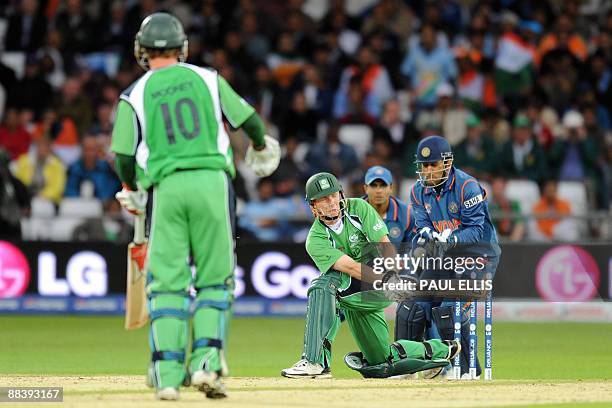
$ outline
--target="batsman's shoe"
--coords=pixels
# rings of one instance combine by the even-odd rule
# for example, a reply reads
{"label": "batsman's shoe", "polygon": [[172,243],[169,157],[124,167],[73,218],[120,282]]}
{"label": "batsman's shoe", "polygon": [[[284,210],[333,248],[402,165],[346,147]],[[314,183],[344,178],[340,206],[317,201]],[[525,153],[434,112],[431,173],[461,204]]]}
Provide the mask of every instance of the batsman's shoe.
{"label": "batsman's shoe", "polygon": [[178,400],[179,398],[179,393],[177,389],[175,388],[169,387],[165,387],[167,388],[162,388],[157,390],[156,394],[156,398],[159,400],[166,400],[171,401]]}
{"label": "batsman's shoe", "polygon": [[193,373],[191,377],[191,385],[195,387],[199,391],[205,393],[207,398],[215,399],[219,399],[227,397],[225,386],[221,381],[221,376],[216,372],[210,372],[202,370],[198,370]]}
{"label": "batsman's shoe", "polygon": [[281,371],[281,375],[288,378],[332,378],[331,372],[329,368],[325,368],[319,364],[315,364],[311,363],[305,359],[301,359],[295,364],[291,367],[285,369]]}
{"label": "batsman's shoe", "polygon": [[444,340],[444,343],[449,347],[449,351],[447,356],[446,359],[450,361],[451,360],[456,357],[461,350],[461,342],[458,340]]}

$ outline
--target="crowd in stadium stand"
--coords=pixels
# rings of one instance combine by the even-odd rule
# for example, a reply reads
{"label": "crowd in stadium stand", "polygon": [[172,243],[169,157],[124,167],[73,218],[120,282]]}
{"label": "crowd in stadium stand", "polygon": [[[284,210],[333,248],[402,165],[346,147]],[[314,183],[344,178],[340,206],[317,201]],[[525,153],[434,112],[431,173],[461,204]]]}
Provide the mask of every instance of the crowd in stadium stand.
{"label": "crowd in stadium stand", "polygon": [[[304,181],[316,171],[331,171],[341,178],[348,196],[363,195],[363,175],[369,166],[381,164],[392,170],[399,197],[405,197],[415,178],[414,155],[418,140],[433,133],[445,136],[454,148],[455,164],[486,183],[499,236],[509,240],[602,238],[604,223],[565,217],[581,206],[579,214],[609,213],[612,190],[612,10],[608,1],[502,0],[399,0],[361,1],[247,0],[157,1],[7,0],[0,9],[3,51],[0,60],[0,149],[1,212],[0,235],[17,237],[24,228],[18,219],[72,214],[69,206],[61,210],[67,198],[97,199],[102,204],[68,229],[67,239],[130,240],[129,225],[113,197],[120,187],[109,148],[115,107],[121,92],[143,73],[132,56],[134,36],[144,16],[160,10],[171,12],[182,21],[189,35],[188,63],[215,68],[265,118],[268,132],[282,142],[284,155],[279,169],[272,177],[259,180],[241,162],[248,142],[241,133],[232,138],[238,174],[235,183],[239,204],[241,238],[273,241],[302,239],[309,211],[302,194]],[[23,238],[55,238],[43,227],[29,232]],[[522,194],[509,194],[513,182]],[[45,202],[54,205],[45,214]],[[576,190],[583,201],[574,202]]]}

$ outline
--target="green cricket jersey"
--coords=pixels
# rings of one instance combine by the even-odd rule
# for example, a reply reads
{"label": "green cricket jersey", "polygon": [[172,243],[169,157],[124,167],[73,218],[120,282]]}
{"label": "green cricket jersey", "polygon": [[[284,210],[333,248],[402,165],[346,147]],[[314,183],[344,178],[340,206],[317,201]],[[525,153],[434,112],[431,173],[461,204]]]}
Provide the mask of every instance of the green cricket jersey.
{"label": "green cricket jersey", "polygon": [[[348,198],[343,216],[343,228],[338,234],[319,220],[315,220],[306,239],[306,251],[322,273],[327,272],[340,257],[345,254],[357,262],[367,264],[378,254],[373,246],[367,243],[378,243],[388,232],[386,225],[374,208],[361,198]],[[351,284],[351,276],[342,273],[342,290],[347,289]]]}
{"label": "green cricket jersey", "polygon": [[233,128],[238,128],[255,112],[254,108],[244,101],[216,71],[184,63],[178,63],[167,67],[148,71],[121,95],[113,131],[111,149],[116,153],[136,157],[138,179],[145,188],[152,184],[157,184],[161,179],[179,169],[216,169],[225,170],[233,177],[235,173],[232,150],[223,122],[223,115]]}

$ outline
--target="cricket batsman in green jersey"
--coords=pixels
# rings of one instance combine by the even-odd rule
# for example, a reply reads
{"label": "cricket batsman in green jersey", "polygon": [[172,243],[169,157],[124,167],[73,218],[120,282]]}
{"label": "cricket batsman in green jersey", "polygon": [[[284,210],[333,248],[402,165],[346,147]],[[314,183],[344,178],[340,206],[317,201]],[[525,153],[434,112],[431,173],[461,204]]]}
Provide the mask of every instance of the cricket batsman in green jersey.
{"label": "cricket batsman in green jersey", "polygon": [[[306,250],[322,274],[312,282],[308,292],[308,302],[302,358],[292,367],[282,370],[281,375],[291,378],[331,378],[331,347],[340,324],[339,309],[343,312],[360,351],[345,355],[345,363],[351,368],[358,371],[365,377],[382,378],[413,373],[426,370],[441,370],[460,350],[460,343],[453,341],[430,340],[423,342],[400,340],[390,344],[388,328],[383,309],[391,304],[386,294],[378,290],[365,290],[372,281],[372,268],[367,264],[380,252],[375,244],[381,243],[387,250],[393,247],[388,237],[387,227],[374,208],[360,198],[345,198],[338,180],[331,173],[317,173],[306,182],[306,199],[309,203],[315,219],[306,241]],[[388,271],[382,278],[383,282],[398,278],[396,271]]]}
{"label": "cricket batsman in green jersey", "polygon": [[[147,201],[146,189],[152,189],[149,243],[147,259],[147,292],[149,300],[151,363],[149,371],[149,384],[156,387],[158,399],[178,399],[178,387],[189,382],[212,399],[226,396],[221,379],[227,372],[224,350],[227,344],[227,328],[233,297],[235,258],[234,225],[234,195],[230,179],[236,174],[229,139],[224,126],[223,117],[235,129],[242,128],[252,141],[246,155],[246,162],[259,177],[273,173],[281,160],[278,142],[266,135],[262,120],[250,105],[243,100],[217,72],[185,63],[187,40],[181,22],[167,13],[154,13],[143,21],[135,40],[135,55],[139,63],[147,72],[121,94],[112,137],[112,149],[116,154],[116,169],[124,185],[117,198],[126,209],[136,214],[144,212]],[[186,261],[191,255],[197,271],[194,278]],[[192,284],[197,293],[192,308],[189,290]],[[186,346],[191,342],[191,354],[186,361]]]}

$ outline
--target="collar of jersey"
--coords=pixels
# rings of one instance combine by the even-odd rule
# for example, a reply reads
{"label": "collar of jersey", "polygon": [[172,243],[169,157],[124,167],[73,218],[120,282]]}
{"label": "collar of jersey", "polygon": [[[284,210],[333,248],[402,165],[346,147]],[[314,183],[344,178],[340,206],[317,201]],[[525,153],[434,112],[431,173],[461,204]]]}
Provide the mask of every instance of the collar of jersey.
{"label": "collar of jersey", "polygon": [[[447,179],[441,192],[441,194],[451,190],[454,186],[455,182],[455,174],[454,165],[451,169],[448,179]],[[424,194],[435,194],[437,195],[435,188],[429,187],[425,187]]]}

